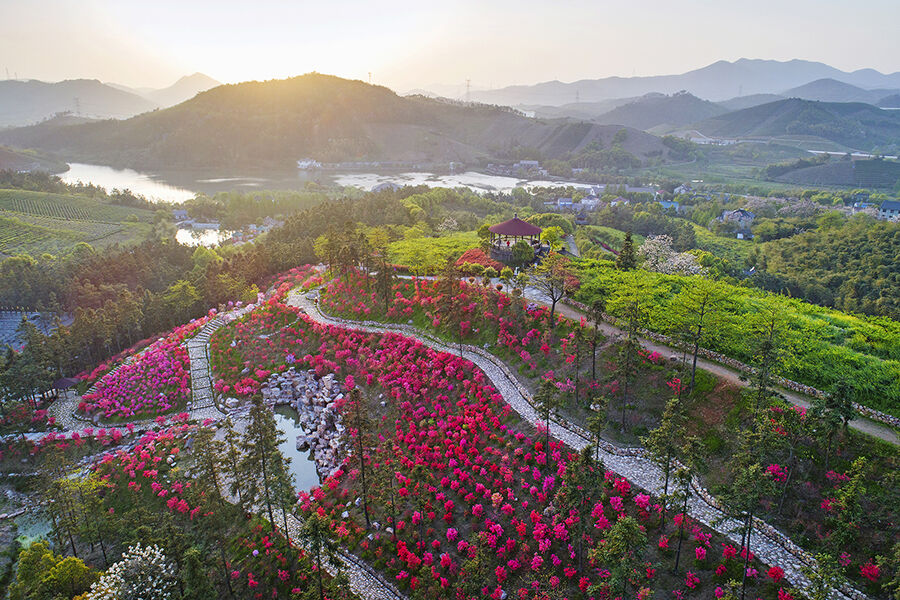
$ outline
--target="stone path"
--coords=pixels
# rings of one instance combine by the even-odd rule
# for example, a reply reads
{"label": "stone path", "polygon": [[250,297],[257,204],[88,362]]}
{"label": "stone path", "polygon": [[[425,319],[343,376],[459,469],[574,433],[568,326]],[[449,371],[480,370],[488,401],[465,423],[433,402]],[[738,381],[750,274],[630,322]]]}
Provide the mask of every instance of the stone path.
{"label": "stone path", "polygon": [[[750,548],[765,564],[780,566],[784,570],[786,578],[798,588],[805,589],[810,583],[801,570],[805,564],[815,569],[815,559],[774,528],[755,518]],[[479,348],[464,345],[463,356],[484,371],[504,400],[526,420],[534,425],[540,421],[526,389],[500,360]],[[662,493],[664,479],[661,470],[651,461],[644,457],[644,449],[636,448],[623,449],[607,444],[600,448],[600,456],[605,465],[656,496]],[[459,354],[458,346],[450,346],[410,326],[369,322],[346,321],[322,314],[310,298],[311,294],[295,291],[288,295],[287,303],[300,308],[316,321],[375,333],[394,332],[413,338],[438,351]],[[740,545],[741,535],[728,531],[737,527],[736,521],[727,518],[711,495],[695,482],[694,491],[688,503],[688,513],[694,518]],[[551,424],[551,434],[579,452],[590,443],[590,435],[571,423],[556,423]],[[832,600],[865,599],[865,595],[847,584],[840,591],[833,590]]]}
{"label": "stone path", "polygon": [[224,318],[217,316],[205,324],[196,335],[186,341],[186,346],[189,358],[190,366],[192,397],[191,411],[215,407],[214,396],[211,382],[208,347],[210,338],[217,329],[226,323]]}
{"label": "stone path", "polygon": [[[849,425],[851,428],[895,445],[900,446],[900,437],[896,431],[887,425],[856,415]],[[750,385],[748,381],[741,379],[742,373],[725,365],[699,356],[697,363],[698,368],[710,372],[718,378],[740,387],[746,387]],[[644,349],[658,352],[664,356],[678,355],[682,351],[652,340],[639,338],[640,343]],[[808,408],[812,405],[809,397],[788,389],[778,388],[778,393],[787,401],[795,405]],[[561,302],[556,304],[556,312],[576,321],[584,317],[590,321],[587,315],[575,308]],[[550,304],[542,292],[528,286],[524,291],[524,297],[540,304]],[[622,329],[605,322],[600,324],[600,329],[606,336],[618,336],[623,335]]]}
{"label": "stone path", "polygon": [[[368,600],[406,600],[406,596],[397,590],[393,584],[386,580],[369,565],[351,553],[338,549],[338,556],[343,564],[342,569],[349,579],[351,590],[359,596]],[[295,544],[303,522],[293,514],[289,514],[287,523],[289,536]],[[326,571],[333,575],[337,573],[337,566],[330,563],[325,563]]]}

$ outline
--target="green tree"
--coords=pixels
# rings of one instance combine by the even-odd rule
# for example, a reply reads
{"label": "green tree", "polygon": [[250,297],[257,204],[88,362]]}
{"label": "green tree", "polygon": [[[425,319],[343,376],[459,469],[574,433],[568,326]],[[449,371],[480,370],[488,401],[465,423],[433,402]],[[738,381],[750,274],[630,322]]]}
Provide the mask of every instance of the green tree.
{"label": "green tree", "polygon": [[753,328],[754,345],[753,358],[753,364],[754,370],[750,377],[754,395],[754,420],[760,414],[760,410],[766,408],[770,399],[775,394],[774,385],[780,369],[782,350],[780,346],[781,336],[782,320],[774,305],[766,305],[758,316]]}
{"label": "green tree", "polygon": [[825,443],[825,471],[829,470],[832,445],[835,435],[842,430],[846,436],[850,421],[855,415],[852,399],[856,395],[852,384],[846,380],[839,380],[824,398],[814,397],[810,414],[815,426],[817,437]]}
{"label": "green tree", "polygon": [[601,327],[603,322],[606,309],[606,304],[605,297],[601,295],[595,298],[589,308],[588,316],[593,326],[592,333],[590,340],[592,354],[591,359],[591,372],[592,380],[596,381],[596,359],[597,349],[603,338]]}
{"label": "green tree", "polygon": [[804,592],[808,600],[830,600],[833,590],[839,588],[843,583],[845,579],[842,568],[834,556],[826,553],[818,553],[815,557],[817,564],[815,568],[804,565],[801,570],[811,583]]}
{"label": "green tree", "polygon": [[[608,585],[612,588],[621,586],[621,597],[625,599],[627,592],[629,579],[633,578],[644,566],[644,554],[646,550],[647,538],[640,524],[631,516],[619,518],[606,534],[605,541],[589,552],[590,557],[610,570],[611,575]],[[600,589],[594,589],[591,593],[599,593]]]}
{"label": "green tree", "polygon": [[665,513],[668,507],[668,496],[670,475],[681,444],[686,437],[686,428],[687,416],[679,398],[673,398],[668,401],[664,410],[659,426],[642,439],[642,444],[650,454],[652,460],[664,473],[664,487],[662,496],[663,510],[662,520],[665,521]]}
{"label": "green tree", "polygon": [[555,327],[555,309],[558,302],[576,290],[579,284],[577,277],[572,267],[569,259],[555,252],[551,252],[539,264],[532,267],[527,271],[531,285],[543,293],[550,303],[550,323],[551,329]]}
{"label": "green tree", "polygon": [[338,546],[334,538],[327,518],[313,511],[304,521],[299,531],[299,536],[315,565],[318,591],[320,600],[325,600],[325,589],[323,583],[322,572],[327,563],[338,567],[341,563],[338,557]]}
{"label": "green tree", "polygon": [[86,592],[97,579],[99,574],[77,557],[62,557],[55,555],[45,541],[37,541],[20,551],[15,577],[8,590],[10,600],[54,600],[61,597],[70,598]]}
{"label": "green tree", "polygon": [[273,503],[282,506],[282,514],[285,525],[285,535],[287,535],[287,520],[284,508],[284,493],[292,488],[290,471],[278,447],[285,439],[282,433],[277,427],[272,412],[263,402],[260,396],[255,396],[252,401],[247,427],[241,442],[242,459],[240,465],[240,469],[246,495],[244,501],[252,506],[259,502],[264,503],[271,527],[275,530]]}
{"label": "green tree", "polygon": [[528,243],[523,240],[517,240],[511,249],[511,257],[513,264],[520,266],[529,265],[534,259],[534,249]]}
{"label": "green tree", "polygon": [[354,387],[349,394],[350,402],[348,406],[352,428],[351,438],[354,445],[360,471],[361,494],[364,514],[367,528],[371,527],[368,502],[368,492],[366,480],[367,470],[367,464],[366,457],[374,424],[369,414],[368,408],[358,388]]}
{"label": "green tree", "polygon": [[677,311],[680,329],[684,332],[684,338],[690,348],[692,357],[690,381],[688,387],[689,395],[694,390],[699,349],[706,346],[718,329],[724,326],[720,318],[720,309],[726,298],[723,290],[713,282],[699,277],[694,277],[690,286],[678,296],[680,301]]}
{"label": "green tree", "polygon": [[551,419],[560,406],[560,401],[558,391],[552,380],[548,379],[543,379],[540,384],[537,393],[534,397],[534,403],[538,413],[546,425],[545,440],[545,451],[549,451]]}
{"label": "green tree", "polygon": [[184,591],[182,596],[183,600],[217,600],[219,595],[212,584],[204,562],[204,551],[197,547],[192,547],[185,554],[183,558],[183,566],[181,574],[181,584]]}
{"label": "green tree", "polygon": [[631,231],[627,231],[624,240],[622,248],[616,260],[616,269],[624,271],[629,271],[634,270],[637,266],[637,258],[633,242]]}
{"label": "green tree", "polygon": [[588,430],[594,435],[595,441],[595,460],[599,461],[599,454],[602,441],[602,434],[606,426],[607,418],[607,411],[609,404],[609,399],[604,396],[594,398],[591,404],[591,413],[587,420]]}
{"label": "green tree", "polygon": [[549,247],[551,251],[557,251],[563,246],[564,232],[559,226],[551,226],[543,229],[541,232],[540,238],[541,242]]}

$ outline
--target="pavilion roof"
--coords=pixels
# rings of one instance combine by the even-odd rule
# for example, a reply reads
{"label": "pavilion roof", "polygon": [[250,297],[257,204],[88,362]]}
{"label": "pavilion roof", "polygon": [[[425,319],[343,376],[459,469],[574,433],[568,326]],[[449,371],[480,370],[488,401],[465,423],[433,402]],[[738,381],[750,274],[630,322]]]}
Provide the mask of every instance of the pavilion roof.
{"label": "pavilion roof", "polygon": [[526,237],[531,236],[538,236],[543,232],[541,228],[516,217],[488,228],[490,232],[501,235]]}

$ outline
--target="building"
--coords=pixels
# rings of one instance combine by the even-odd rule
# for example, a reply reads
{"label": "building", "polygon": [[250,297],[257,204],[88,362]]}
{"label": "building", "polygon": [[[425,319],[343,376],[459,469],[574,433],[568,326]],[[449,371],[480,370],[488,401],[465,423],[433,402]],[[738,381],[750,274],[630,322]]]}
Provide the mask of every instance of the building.
{"label": "building", "polygon": [[490,235],[490,255],[492,259],[507,263],[512,262],[512,247],[519,241],[526,241],[536,253],[541,247],[540,236],[543,229],[520,219],[515,215],[513,219],[489,227]]}
{"label": "building", "polygon": [[689,184],[685,183],[685,184],[680,185],[673,190],[673,194],[675,195],[688,194],[692,192],[692,188]]}
{"label": "building", "polygon": [[303,170],[307,170],[322,169],[322,164],[318,161],[312,159],[306,158],[308,159],[302,159],[297,161],[297,165],[299,169]]}
{"label": "building", "polygon": [[622,205],[622,206],[626,206],[630,204],[629,200],[620,196],[609,202],[611,207]]}
{"label": "building", "polygon": [[385,182],[374,186],[371,191],[377,193],[385,191],[395,191],[402,187],[394,183],[389,182]]}
{"label": "building", "polygon": [[673,209],[676,214],[680,214],[683,210],[683,209],[679,202],[673,201],[667,201],[659,200],[658,203],[665,210]]}
{"label": "building", "polygon": [[881,205],[878,212],[878,219],[897,222],[900,222],[900,201],[896,200],[884,200]]}
{"label": "building", "polygon": [[173,209],[172,214],[174,221],[179,222],[186,221],[189,219],[188,215],[188,211],[184,209]]}
{"label": "building", "polygon": [[737,239],[751,239],[753,236],[751,230],[752,225],[755,218],[755,214],[744,209],[738,209],[734,210],[724,210],[718,220],[723,223],[730,223],[735,225],[735,232]]}

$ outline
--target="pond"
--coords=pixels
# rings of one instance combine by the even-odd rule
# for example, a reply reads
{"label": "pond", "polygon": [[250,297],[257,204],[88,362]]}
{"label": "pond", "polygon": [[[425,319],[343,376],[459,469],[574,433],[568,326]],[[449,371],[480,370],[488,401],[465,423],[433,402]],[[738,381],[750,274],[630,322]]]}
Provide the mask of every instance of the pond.
{"label": "pond", "polygon": [[28,546],[33,541],[40,539],[49,539],[51,532],[51,521],[45,512],[42,509],[34,508],[14,519],[17,529],[17,539],[22,547]]}
{"label": "pond", "polygon": [[298,435],[303,435],[304,431],[300,425],[297,411],[292,407],[285,405],[275,407],[275,418],[278,429],[284,433],[287,439],[279,447],[280,451],[290,462],[290,471],[294,479],[294,486],[296,490],[307,491],[321,483],[317,474],[311,450],[296,450],[296,440]]}

